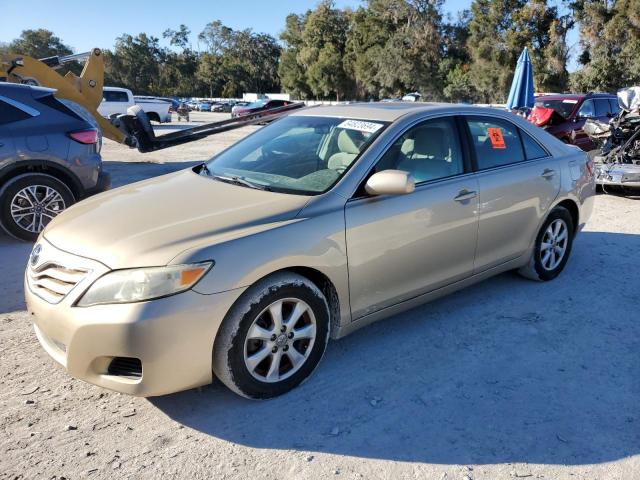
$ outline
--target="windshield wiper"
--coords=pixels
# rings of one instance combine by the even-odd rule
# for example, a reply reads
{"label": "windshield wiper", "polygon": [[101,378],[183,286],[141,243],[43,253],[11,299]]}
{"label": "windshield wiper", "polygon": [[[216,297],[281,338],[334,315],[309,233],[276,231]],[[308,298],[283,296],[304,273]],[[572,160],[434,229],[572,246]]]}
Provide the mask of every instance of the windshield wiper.
{"label": "windshield wiper", "polygon": [[224,176],[212,174],[209,170],[209,175],[213,178],[220,181],[227,183],[238,185],[261,190],[268,191],[272,191],[268,186],[252,182],[242,177],[238,176]]}

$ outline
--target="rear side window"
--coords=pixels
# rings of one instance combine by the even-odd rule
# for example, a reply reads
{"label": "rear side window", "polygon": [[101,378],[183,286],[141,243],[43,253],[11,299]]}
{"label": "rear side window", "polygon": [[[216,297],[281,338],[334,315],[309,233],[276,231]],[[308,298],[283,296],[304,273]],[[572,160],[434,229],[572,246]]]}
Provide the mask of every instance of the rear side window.
{"label": "rear side window", "polygon": [[118,91],[103,91],[103,101],[108,102],[128,102],[128,96],[126,92]]}
{"label": "rear side window", "polygon": [[0,124],[7,124],[31,118],[31,115],[5,102],[0,100]]}
{"label": "rear side window", "polygon": [[620,109],[620,107],[617,99],[614,99],[610,98],[609,101],[612,114],[616,115],[619,113]]}
{"label": "rear side window", "polygon": [[522,140],[522,142],[527,160],[532,160],[542,158],[549,156],[549,153],[536,141],[528,134],[521,129],[519,130]]}
{"label": "rear side window", "polygon": [[477,160],[479,170],[508,165],[524,161],[526,157],[525,156],[517,127],[509,122],[491,118],[481,117],[469,117],[467,120]]}
{"label": "rear side window", "polygon": [[595,107],[596,117],[604,117],[608,116],[611,112],[610,104],[607,98],[603,98],[601,99],[595,99]]}

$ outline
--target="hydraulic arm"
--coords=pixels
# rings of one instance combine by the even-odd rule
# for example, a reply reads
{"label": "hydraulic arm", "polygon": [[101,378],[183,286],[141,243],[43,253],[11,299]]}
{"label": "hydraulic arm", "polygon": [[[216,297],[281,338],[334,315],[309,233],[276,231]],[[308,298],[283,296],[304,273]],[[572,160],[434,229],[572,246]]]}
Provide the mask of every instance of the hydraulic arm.
{"label": "hydraulic arm", "polygon": [[[56,89],[55,96],[73,101],[81,105],[93,115],[100,127],[104,136],[114,141],[136,148],[143,153],[171,147],[200,139],[212,135],[256,123],[267,123],[288,113],[292,110],[304,107],[303,102],[238,118],[205,124],[156,137],[148,117],[139,106],[130,107],[127,114],[108,119],[101,116],[97,110],[102,100],[104,76],[104,62],[101,50],[95,47],[91,52],[61,57],[56,56],[38,60],[24,55],[0,55],[0,81],[5,81],[39,86]],[[56,70],[70,61],[86,61],[80,77],[68,71],[63,77]]]}

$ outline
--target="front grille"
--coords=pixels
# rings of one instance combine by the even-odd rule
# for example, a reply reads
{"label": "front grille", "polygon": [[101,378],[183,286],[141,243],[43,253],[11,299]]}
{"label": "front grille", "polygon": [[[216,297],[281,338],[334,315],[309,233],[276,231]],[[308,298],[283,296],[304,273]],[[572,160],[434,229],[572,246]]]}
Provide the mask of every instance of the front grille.
{"label": "front grille", "polygon": [[108,374],[110,375],[124,377],[132,379],[138,379],[142,377],[142,367],[141,360],[137,358],[123,357],[114,357],[108,367]]}
{"label": "front grille", "polygon": [[34,293],[46,301],[53,304],[60,302],[78,283],[84,279],[88,272],[86,269],[70,268],[56,263],[46,263],[35,269],[29,268],[28,274],[30,287]]}

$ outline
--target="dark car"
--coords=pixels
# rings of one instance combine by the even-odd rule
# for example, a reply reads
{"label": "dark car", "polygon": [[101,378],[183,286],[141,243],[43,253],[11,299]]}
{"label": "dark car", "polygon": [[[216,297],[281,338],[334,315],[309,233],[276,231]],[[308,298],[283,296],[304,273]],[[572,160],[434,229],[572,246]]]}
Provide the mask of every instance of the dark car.
{"label": "dark car", "polygon": [[566,143],[575,145],[587,152],[597,147],[582,129],[587,119],[592,118],[607,122],[620,111],[616,95],[601,93],[591,93],[589,94],[567,94],[545,95],[536,97],[535,105],[528,117],[531,122],[545,129],[550,133]]}
{"label": "dark car", "polygon": [[101,135],[97,123],[91,114],[79,104],[54,97],[54,90],[37,87],[0,82],[0,224],[6,232],[17,238],[34,241],[41,231],[55,216],[80,199],[109,188],[110,178],[102,169],[102,160],[100,155]]}
{"label": "dark car", "polygon": [[[258,113],[262,111],[276,109],[290,105],[294,102],[284,100],[268,99],[262,99],[244,106],[238,105],[232,108],[231,113],[232,117],[239,117]],[[272,113],[277,113],[277,109]]]}

